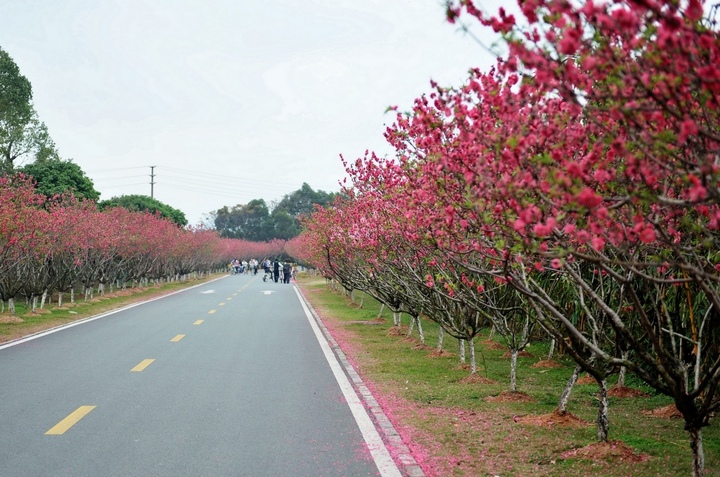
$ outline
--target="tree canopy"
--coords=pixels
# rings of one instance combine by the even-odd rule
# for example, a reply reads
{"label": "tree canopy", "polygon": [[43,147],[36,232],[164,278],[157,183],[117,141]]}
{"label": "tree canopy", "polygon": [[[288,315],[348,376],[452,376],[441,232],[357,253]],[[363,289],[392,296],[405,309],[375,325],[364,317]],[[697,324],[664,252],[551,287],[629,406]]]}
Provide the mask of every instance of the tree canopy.
{"label": "tree canopy", "polygon": [[97,201],[101,194],[95,189],[92,180],[86,176],[83,170],[76,164],[70,161],[65,161],[57,159],[51,160],[38,160],[21,168],[20,172],[32,177],[36,184],[36,191],[44,195],[49,198],[68,192],[72,193],[77,198]]}
{"label": "tree canopy", "polygon": [[313,190],[307,183],[303,183],[300,189],[284,196],[282,200],[273,207],[271,211],[263,199],[256,199],[244,204],[238,204],[231,207],[225,206],[210,214],[213,219],[215,227],[222,237],[235,238],[253,241],[269,241],[275,239],[289,240],[299,235],[301,231],[300,217],[311,214],[317,205],[322,206],[333,202],[336,194]]}
{"label": "tree canopy", "polygon": [[32,87],[30,81],[21,74],[18,66],[6,51],[0,48],[0,172],[13,172],[17,160],[24,157],[30,157],[40,159],[57,158],[57,151],[44,123],[39,121],[32,102]]}
{"label": "tree canopy", "polygon": [[183,212],[148,196],[142,195],[123,195],[99,202],[98,204],[101,210],[103,210],[114,207],[122,207],[132,211],[147,211],[154,214],[156,213],[175,222],[180,226],[186,226],[188,222]]}

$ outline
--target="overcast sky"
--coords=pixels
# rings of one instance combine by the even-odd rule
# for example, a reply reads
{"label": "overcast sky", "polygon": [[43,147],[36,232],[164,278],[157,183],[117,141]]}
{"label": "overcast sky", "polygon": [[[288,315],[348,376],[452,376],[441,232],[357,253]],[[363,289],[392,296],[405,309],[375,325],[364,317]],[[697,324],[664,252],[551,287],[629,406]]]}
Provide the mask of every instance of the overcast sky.
{"label": "overcast sky", "polygon": [[[461,85],[470,67],[488,68],[494,60],[477,42],[445,21],[442,0],[0,0],[0,46],[6,50],[32,84],[34,104],[64,159],[73,159],[93,181],[103,200],[122,194],[150,194],[150,166],[155,166],[154,198],[182,210],[193,225],[211,211],[261,198],[270,203],[308,183],[316,190],[337,191],[344,172],[339,156],[354,160],[368,149],[381,155],[392,154],[383,137],[384,128],[395,119],[384,111],[391,104],[408,111],[415,97],[430,91],[430,79],[445,85]],[[488,31],[474,30],[488,46],[494,40]]]}

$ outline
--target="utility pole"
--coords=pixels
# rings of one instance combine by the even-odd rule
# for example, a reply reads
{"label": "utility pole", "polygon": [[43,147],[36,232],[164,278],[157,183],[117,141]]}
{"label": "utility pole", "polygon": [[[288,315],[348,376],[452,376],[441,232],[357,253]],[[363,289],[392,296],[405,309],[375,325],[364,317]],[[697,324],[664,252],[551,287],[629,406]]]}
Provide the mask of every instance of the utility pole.
{"label": "utility pole", "polygon": [[151,170],[151,174],[150,175],[151,180],[150,184],[151,186],[150,193],[150,197],[153,198],[154,198],[154,183],[155,185],[154,178],[155,178],[154,169],[157,166],[149,166]]}

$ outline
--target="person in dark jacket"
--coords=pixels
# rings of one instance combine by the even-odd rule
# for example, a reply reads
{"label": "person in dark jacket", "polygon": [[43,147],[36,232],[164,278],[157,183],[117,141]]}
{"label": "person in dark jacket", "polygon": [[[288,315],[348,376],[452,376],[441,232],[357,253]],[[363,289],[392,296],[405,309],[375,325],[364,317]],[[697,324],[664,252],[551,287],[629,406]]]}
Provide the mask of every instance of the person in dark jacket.
{"label": "person in dark jacket", "polygon": [[290,283],[291,273],[291,266],[289,262],[285,262],[283,266],[283,269],[284,283],[288,284]]}
{"label": "person in dark jacket", "polygon": [[279,279],[280,269],[280,265],[278,260],[276,259],[273,264],[273,270],[274,282],[278,284]]}

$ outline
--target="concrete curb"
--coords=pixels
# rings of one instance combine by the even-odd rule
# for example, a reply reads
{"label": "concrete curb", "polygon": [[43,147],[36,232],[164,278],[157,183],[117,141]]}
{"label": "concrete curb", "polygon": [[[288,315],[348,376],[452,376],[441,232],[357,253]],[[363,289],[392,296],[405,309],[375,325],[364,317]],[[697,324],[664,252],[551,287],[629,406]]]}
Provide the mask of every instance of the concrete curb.
{"label": "concrete curb", "polygon": [[397,431],[369,390],[348,360],[345,354],[328,330],[300,288],[296,286],[305,303],[336,357],[340,363],[364,406],[370,413],[381,436],[392,456],[398,460],[396,463],[405,477],[426,477],[422,469],[415,459]]}

